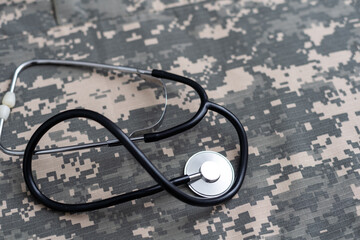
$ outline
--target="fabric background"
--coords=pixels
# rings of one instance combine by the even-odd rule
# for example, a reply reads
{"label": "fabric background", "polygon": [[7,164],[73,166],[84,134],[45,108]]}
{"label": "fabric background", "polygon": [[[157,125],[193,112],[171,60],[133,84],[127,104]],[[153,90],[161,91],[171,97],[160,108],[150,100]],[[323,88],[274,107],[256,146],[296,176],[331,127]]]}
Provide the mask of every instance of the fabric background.
{"label": "fabric background", "polygon": [[[360,77],[360,34],[360,1],[280,0],[224,0],[220,1],[190,0],[129,0],[123,1],[67,0],[0,0],[0,88],[3,93],[7,91],[13,71],[24,61],[37,58],[82,60],[149,69],[156,68],[187,76],[195,80],[205,88],[211,100],[228,108],[240,119],[247,131],[249,143],[249,164],[244,184],[235,198],[221,205],[205,208],[186,205],[165,192],[109,208],[77,214],[57,212],[48,209],[34,199],[25,186],[22,174],[22,158],[0,154],[0,238],[43,239],[99,239],[103,238],[138,239],[360,239],[360,109],[359,105]],[[17,103],[4,127],[2,145],[14,149],[24,149],[30,136],[42,122],[57,113],[68,109],[85,108],[100,112],[114,121],[126,132],[154,123],[160,115],[163,99],[161,89],[146,83],[135,76],[98,70],[43,66],[29,69],[22,73],[16,87]],[[154,184],[153,180],[121,146],[34,157],[33,170],[40,188],[55,200],[71,203],[90,201],[115,195]],[[158,142],[138,145],[168,179],[180,175],[188,158],[200,150],[214,150],[228,157],[237,166],[239,146],[232,126],[219,115],[209,112],[201,123],[192,130]],[[106,140],[112,138],[102,127],[84,119],[75,119],[56,126],[40,143],[41,147],[63,146],[72,144]],[[169,94],[169,108],[162,129],[176,125],[190,118],[198,108],[199,100],[194,91],[186,86],[166,81]]]}

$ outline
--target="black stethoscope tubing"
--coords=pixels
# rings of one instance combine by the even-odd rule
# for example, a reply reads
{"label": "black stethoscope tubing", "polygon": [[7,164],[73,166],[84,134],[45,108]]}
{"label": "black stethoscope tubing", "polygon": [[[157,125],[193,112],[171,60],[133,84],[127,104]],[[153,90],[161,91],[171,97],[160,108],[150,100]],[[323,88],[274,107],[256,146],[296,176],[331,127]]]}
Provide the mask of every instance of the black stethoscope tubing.
{"label": "black stethoscope tubing", "polygon": [[[190,178],[186,175],[170,180],[166,179],[162,173],[158,170],[144,154],[117,125],[103,115],[89,110],[79,109],[69,110],[58,114],[45,121],[35,132],[30,139],[26,147],[23,160],[23,171],[25,182],[33,196],[40,202],[46,206],[55,210],[67,212],[75,212],[88,211],[102,208],[151,195],[159,192],[165,190],[178,199],[186,203],[197,206],[210,206],[219,204],[232,198],[239,190],[243,182],[246,172],[248,157],[248,146],[246,133],[242,125],[235,115],[225,108],[209,101],[205,90],[197,83],[190,79],[160,70],[152,70],[151,76],[171,80],[185,84],[193,88],[199,95],[201,102],[200,106],[196,114],[189,120],[179,125],[163,131],[155,133],[149,133],[144,135],[144,142],[154,142],[183,132],[193,127],[203,119],[208,110],[212,110],[224,116],[235,128],[239,138],[240,146],[240,161],[234,182],[230,189],[221,196],[213,198],[207,198],[192,196],[181,191],[177,186],[189,182]],[[81,117],[93,120],[105,127],[127,149],[158,184],[153,186],[106,199],[88,203],[72,204],[61,203],[50,199],[40,191],[35,182],[32,173],[32,158],[36,147],[39,141],[48,130],[57,124],[68,119]]]}

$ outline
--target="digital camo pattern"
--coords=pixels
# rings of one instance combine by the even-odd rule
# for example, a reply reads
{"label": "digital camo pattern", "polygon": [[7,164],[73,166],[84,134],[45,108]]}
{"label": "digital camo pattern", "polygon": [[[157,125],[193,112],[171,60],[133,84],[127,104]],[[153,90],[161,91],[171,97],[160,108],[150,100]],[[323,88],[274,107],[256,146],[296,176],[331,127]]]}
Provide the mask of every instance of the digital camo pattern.
{"label": "digital camo pattern", "polygon": [[[54,212],[35,201],[26,188],[22,174],[22,158],[0,154],[0,238],[13,239],[99,239],[103,238],[138,239],[360,239],[360,103],[360,4],[358,0],[331,1],[309,0],[232,0],[212,1],[190,0],[110,0],[106,1],[78,0],[74,1],[56,0],[0,0],[0,90],[7,91],[13,71],[21,62],[38,58],[81,60],[150,69],[154,68],[166,70],[193,78],[205,88],[212,100],[227,107],[241,120],[247,131],[249,142],[249,164],[244,184],[235,198],[221,205],[205,208],[186,205],[165,192],[110,208],[77,214]],[[163,99],[161,89],[150,85],[134,76],[109,72],[61,67],[35,67],[25,71],[16,86],[17,103],[5,125],[2,141],[4,146],[23,150],[30,136],[42,122],[57,113],[67,109],[84,108],[95,110],[116,121],[125,132],[154,123],[160,115]],[[49,196],[59,201],[73,203],[97,200],[154,184],[153,180],[122,147],[86,150],[34,158],[33,167],[39,187]],[[198,151],[210,149],[225,155],[237,165],[239,146],[231,124],[210,111],[203,122],[192,130],[159,142],[138,145],[168,179],[180,175],[187,159]],[[40,143],[41,147],[61,146],[92,141],[101,141],[112,138],[101,126],[82,119],[75,119],[56,126]],[[199,101],[194,91],[187,87],[167,81],[169,96],[169,107],[162,130],[189,119],[197,109]]]}

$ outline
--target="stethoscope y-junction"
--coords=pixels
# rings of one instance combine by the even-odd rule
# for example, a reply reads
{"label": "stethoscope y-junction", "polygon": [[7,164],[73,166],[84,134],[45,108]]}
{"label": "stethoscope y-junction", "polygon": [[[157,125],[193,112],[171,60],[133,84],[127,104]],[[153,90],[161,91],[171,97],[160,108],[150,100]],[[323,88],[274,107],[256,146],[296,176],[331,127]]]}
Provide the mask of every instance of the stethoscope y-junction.
{"label": "stethoscope y-junction", "polygon": [[[248,147],[246,134],[242,125],[235,115],[225,108],[210,101],[204,89],[196,82],[188,78],[159,70],[149,71],[126,67],[77,61],[57,60],[32,60],[22,64],[16,69],[11,82],[10,90],[6,93],[0,106],[0,138],[4,123],[9,116],[11,108],[15,106],[15,85],[21,71],[35,65],[51,65],[94,68],[120,71],[120,72],[137,74],[145,80],[155,82],[162,86],[166,100],[166,87],[161,79],[165,79],[186,84],[195,90],[200,98],[200,105],[195,115],[189,120],[178,125],[162,131],[154,132],[160,125],[163,119],[166,108],[166,102],[162,116],[153,126],[133,132],[129,137],[114,123],[103,115],[93,111],[82,109],[67,110],[52,117],[43,123],[34,133],[30,139],[24,151],[18,151],[7,149],[0,142],[0,150],[7,154],[23,156],[23,173],[26,185],[34,197],[40,202],[50,208],[61,211],[70,212],[87,211],[106,207],[154,194],[164,190],[185,203],[198,206],[210,206],[219,204],[230,199],[239,191],[245,176],[248,158]],[[105,146],[112,146],[123,145],[152,177],[159,184],[106,199],[93,202],[76,204],[68,204],[55,201],[44,195],[40,190],[34,180],[32,172],[32,161],[33,155],[46,154]],[[238,166],[235,172],[229,160],[220,154],[212,151],[203,151],[195,154],[186,163],[183,176],[168,180],[152,163],[137,146],[134,142],[140,140],[147,142],[155,142],[176,135],[192,128],[202,120],[209,109],[223,116],[232,124],[238,135],[240,146],[240,157]],[[51,128],[59,123],[72,118],[86,118],[97,122],[109,131],[116,139],[108,141],[47,149],[35,150],[40,140]],[[187,184],[198,196],[190,195],[181,191],[177,186]]]}

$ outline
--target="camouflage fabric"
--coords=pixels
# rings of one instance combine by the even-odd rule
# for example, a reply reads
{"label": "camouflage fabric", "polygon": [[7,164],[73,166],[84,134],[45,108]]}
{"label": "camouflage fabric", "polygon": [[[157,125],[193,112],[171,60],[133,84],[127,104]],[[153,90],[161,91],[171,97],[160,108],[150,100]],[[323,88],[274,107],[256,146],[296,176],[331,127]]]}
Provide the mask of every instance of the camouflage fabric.
{"label": "camouflage fabric", "polygon": [[[0,153],[0,238],[11,239],[116,239],[360,239],[360,106],[359,102],[360,80],[360,4],[358,0],[331,1],[309,0],[225,0],[217,1],[195,0],[109,0],[105,1],[85,0],[0,0],[0,88],[2,93],[7,92],[14,69],[24,61],[38,58],[79,60],[137,67],[143,69],[161,69],[190,77],[203,86],[213,101],[226,107],[236,115],[245,126],[249,141],[249,164],[244,184],[235,198],[221,205],[205,208],[190,206],[181,202],[165,192],[109,208],[76,214],[58,212],[48,209],[34,199],[26,188],[22,173],[22,158]],[[58,112],[75,108],[86,108],[100,112],[114,121],[126,132],[154,123],[160,115],[163,98],[161,89],[132,75],[89,69],[41,66],[28,69],[22,73],[16,87],[17,103],[4,127],[2,144],[12,149],[24,149],[31,135],[40,124]],[[123,147],[103,148],[34,157],[33,170],[40,188],[54,200],[70,203],[88,202],[152,185],[154,181]],[[238,159],[239,143],[232,127],[219,115],[209,112],[204,120],[192,130],[155,143],[136,143],[168,179],[181,175],[185,163],[190,156],[201,150],[213,150],[227,156],[236,167]],[[83,119],[73,119],[55,127],[40,143],[41,148],[112,139],[111,135],[99,125]],[[166,80],[169,96],[169,107],[162,130],[189,119],[198,108],[199,100],[193,89]]]}

